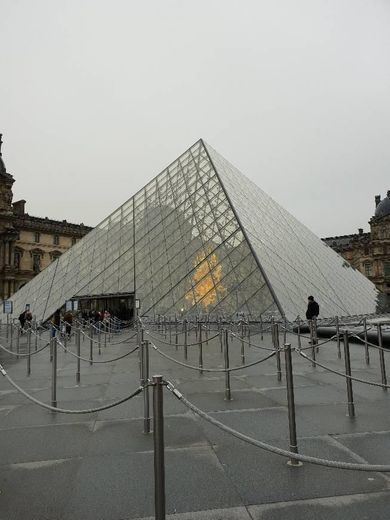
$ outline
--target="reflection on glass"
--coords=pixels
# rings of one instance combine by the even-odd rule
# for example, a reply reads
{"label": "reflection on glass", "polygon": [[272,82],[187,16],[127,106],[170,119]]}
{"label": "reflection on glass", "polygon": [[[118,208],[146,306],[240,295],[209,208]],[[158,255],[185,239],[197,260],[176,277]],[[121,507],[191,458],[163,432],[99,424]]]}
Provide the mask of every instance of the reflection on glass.
{"label": "reflection on glass", "polygon": [[355,271],[304,226],[209,146],[199,140],[142,189],[13,296],[15,316],[19,315],[28,303],[37,319],[46,320],[70,298],[98,294],[136,292],[136,297],[142,301],[142,312],[150,317],[159,314],[173,315],[178,313],[195,314],[206,312],[210,315],[231,317],[244,314],[253,319],[283,313],[291,320],[304,313],[308,294],[314,294],[321,307],[321,317],[374,312],[377,293],[372,283]]}
{"label": "reflection on glass", "polygon": [[187,302],[192,306],[198,302],[206,309],[212,304],[217,303],[217,292],[221,297],[227,291],[221,282],[222,276],[222,265],[218,263],[217,253],[211,253],[211,249],[207,249],[206,251],[202,251],[197,254],[193,262],[195,269],[192,278],[194,286],[193,290],[187,291],[186,298]]}

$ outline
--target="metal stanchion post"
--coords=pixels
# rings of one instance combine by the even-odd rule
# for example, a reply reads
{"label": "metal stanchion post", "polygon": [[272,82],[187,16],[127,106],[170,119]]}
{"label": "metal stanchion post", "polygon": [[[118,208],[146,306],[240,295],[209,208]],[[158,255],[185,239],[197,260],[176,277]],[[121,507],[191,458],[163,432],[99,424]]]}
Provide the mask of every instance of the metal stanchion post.
{"label": "metal stanchion post", "polygon": [[[294,453],[298,453],[297,438],[296,428],[295,411],[294,386],[293,381],[292,356],[291,353],[291,344],[287,343],[284,345],[285,353],[285,363],[286,375],[287,395],[288,411],[289,427],[290,451]],[[301,466],[302,462],[298,461],[298,460],[291,457],[288,462],[289,465],[294,466]]]}
{"label": "metal stanchion post", "polygon": [[344,355],[345,361],[346,381],[347,390],[348,408],[348,417],[355,417],[355,411],[353,399],[353,393],[351,375],[351,368],[350,357],[349,342],[348,333],[346,330],[343,335],[344,345]]}
{"label": "metal stanchion post", "polygon": [[51,342],[53,355],[52,366],[52,371],[51,392],[51,406],[56,407],[57,407],[57,337],[53,337],[55,338],[51,338]]}
{"label": "metal stanchion post", "polygon": [[[62,326],[62,330],[64,331],[64,345],[65,349],[68,349],[67,348],[67,343],[68,339],[67,336],[66,323],[64,322]],[[65,353],[66,353],[66,350],[65,351],[64,349]]]}
{"label": "metal stanchion post", "polygon": [[150,417],[149,394],[149,341],[143,341],[143,355],[142,353],[143,361],[143,367],[142,374],[143,378],[142,383],[143,388],[144,406],[144,433],[149,435],[150,431],[150,425],[151,421]]}
{"label": "metal stanchion post", "polygon": [[38,331],[37,327],[35,327],[34,340],[35,351],[39,350],[38,349]]}
{"label": "metal stanchion post", "polygon": [[314,324],[313,320],[309,320],[310,338],[311,349],[312,357],[312,367],[316,368],[316,362],[315,364],[316,356],[315,339],[314,328]]}
{"label": "metal stanchion post", "polygon": [[30,327],[27,332],[27,349],[28,353],[27,360],[27,376],[30,376],[31,374],[31,332],[32,332]]}
{"label": "metal stanchion post", "polygon": [[56,330],[53,324],[51,324],[50,327],[50,333],[49,344],[50,342],[49,348],[49,352],[50,362],[54,361],[53,360],[53,350],[52,337],[53,339],[56,333]]}
{"label": "metal stanchion post", "polygon": [[282,380],[281,361],[280,353],[279,334],[279,328],[277,323],[273,323],[272,328],[272,333],[273,345],[276,352],[277,377],[277,380],[280,381]]}
{"label": "metal stanchion post", "polygon": [[169,341],[171,344],[172,340],[172,330],[171,317],[169,317]]}
{"label": "metal stanchion post", "polygon": [[89,360],[90,358],[90,365],[94,364],[93,363],[93,326],[91,323],[90,330],[90,355]]}
{"label": "metal stanchion post", "polygon": [[6,329],[6,337],[8,343],[9,333],[9,314],[7,314]]}
{"label": "metal stanchion post", "polygon": [[286,344],[287,338],[287,321],[285,317],[284,319],[284,323],[283,327],[284,325],[283,336],[283,344]]}
{"label": "metal stanchion post", "polygon": [[77,362],[76,383],[79,384],[80,383],[81,375],[81,362],[80,358],[81,352],[81,331],[79,326],[76,330],[76,341],[77,361]]}
{"label": "metal stanchion post", "polygon": [[200,373],[203,374],[203,352],[202,333],[202,324],[200,323],[198,324],[199,332],[198,336],[199,338],[199,363]]}
{"label": "metal stanchion post", "polygon": [[226,371],[225,374],[225,400],[232,400],[231,396],[230,375],[230,371],[228,371],[229,367],[230,367],[229,352],[229,331],[226,329],[224,332],[224,367]]}
{"label": "metal stanchion post", "polygon": [[12,321],[11,320],[10,327],[10,348],[13,352],[13,347],[14,331],[14,326]]}
{"label": "metal stanchion post", "polygon": [[183,322],[184,328],[184,359],[187,360],[188,358],[188,350],[187,346],[188,342],[188,326],[187,319],[184,319],[184,324]]}
{"label": "metal stanchion post", "polygon": [[176,315],[175,317],[175,345],[177,351],[178,349],[178,321]]}
{"label": "metal stanchion post", "polygon": [[313,333],[314,343],[316,347],[316,352],[319,352],[318,342],[317,325],[317,319],[318,318],[314,317],[312,322],[313,324]]}
{"label": "metal stanchion post", "polygon": [[365,356],[365,360],[367,365],[371,364],[370,363],[370,358],[368,342],[367,324],[367,320],[365,317],[363,321],[364,327],[364,338]]}
{"label": "metal stanchion post", "polygon": [[297,334],[298,348],[301,349],[301,334],[300,327],[301,323],[299,315],[297,318]]}
{"label": "metal stanchion post", "polygon": [[263,323],[261,315],[260,318],[260,339],[263,340]]}
{"label": "metal stanchion post", "polygon": [[241,322],[241,363],[244,364],[245,364],[245,353],[244,336],[244,324],[245,323]]}
{"label": "metal stanchion post", "polygon": [[153,378],[153,425],[154,447],[154,474],[155,496],[155,520],[165,520],[166,516],[165,507],[165,469],[164,436],[163,394],[163,378],[159,375],[155,375]]}
{"label": "metal stanchion post", "polygon": [[387,380],[385,362],[385,357],[383,347],[383,340],[382,333],[381,324],[377,324],[378,344],[379,348],[380,346],[379,353],[380,366],[381,374],[381,379],[384,391],[388,388],[384,385],[387,385]]}
{"label": "metal stanchion post", "polygon": [[[17,332],[16,345],[17,359],[19,359],[20,345],[20,341],[21,327],[19,326],[17,326]],[[12,339],[12,334],[11,336],[11,341]]]}
{"label": "metal stanchion post", "polygon": [[98,336],[98,354],[101,355],[101,332],[99,329]]}
{"label": "metal stanchion post", "polygon": [[336,326],[337,344],[338,358],[341,359],[341,355],[340,338],[340,333],[339,322],[339,318],[340,317],[336,316]]}

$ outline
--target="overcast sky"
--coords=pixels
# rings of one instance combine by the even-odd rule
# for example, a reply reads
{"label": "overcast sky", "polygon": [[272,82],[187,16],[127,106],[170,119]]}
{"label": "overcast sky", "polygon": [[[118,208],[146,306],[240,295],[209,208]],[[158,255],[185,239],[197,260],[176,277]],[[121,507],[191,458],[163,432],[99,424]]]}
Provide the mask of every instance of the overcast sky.
{"label": "overcast sky", "polygon": [[14,200],[25,198],[29,214],[95,225],[199,138],[203,138],[320,237],[351,233],[362,227],[368,231],[368,221],[374,210],[374,194],[385,194],[390,184],[390,0],[156,0],[152,1],[104,0],[0,0],[0,132],[4,133],[3,155],[8,171],[15,176]]}

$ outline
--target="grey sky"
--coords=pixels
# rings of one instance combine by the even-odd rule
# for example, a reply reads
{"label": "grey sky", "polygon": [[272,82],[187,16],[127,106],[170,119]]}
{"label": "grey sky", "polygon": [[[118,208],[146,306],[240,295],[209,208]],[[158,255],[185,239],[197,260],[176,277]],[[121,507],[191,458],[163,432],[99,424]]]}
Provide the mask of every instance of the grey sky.
{"label": "grey sky", "polygon": [[15,176],[14,199],[26,198],[28,213],[95,225],[201,136],[318,235],[325,236],[355,232],[358,227],[368,228],[367,222],[374,210],[373,196],[390,188],[390,3],[386,0],[162,0],[158,1],[98,0],[0,0],[0,129],[4,134],[3,157],[9,172]]}

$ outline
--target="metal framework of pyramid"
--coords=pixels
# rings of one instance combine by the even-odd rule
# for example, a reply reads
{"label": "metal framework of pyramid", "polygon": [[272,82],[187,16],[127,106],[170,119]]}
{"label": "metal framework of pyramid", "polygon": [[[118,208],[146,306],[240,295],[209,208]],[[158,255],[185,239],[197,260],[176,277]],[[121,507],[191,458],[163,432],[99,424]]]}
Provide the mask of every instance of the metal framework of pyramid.
{"label": "metal framework of pyramid", "polygon": [[378,295],[375,286],[208,145],[200,140],[75,245],[14,295],[14,316],[18,316],[28,303],[37,319],[46,320],[69,299],[90,295],[134,293],[141,302],[141,315],[204,314],[229,317],[241,313],[252,318],[279,314],[290,320],[304,314],[308,295],[313,294],[320,305],[321,317],[375,313]]}

